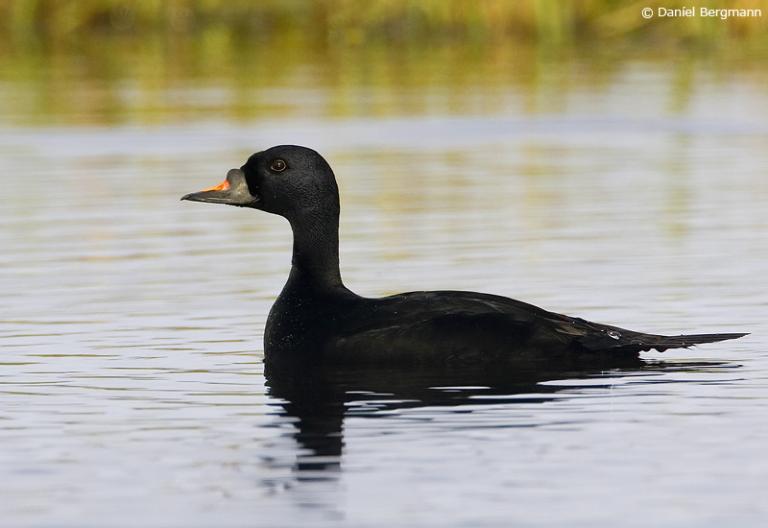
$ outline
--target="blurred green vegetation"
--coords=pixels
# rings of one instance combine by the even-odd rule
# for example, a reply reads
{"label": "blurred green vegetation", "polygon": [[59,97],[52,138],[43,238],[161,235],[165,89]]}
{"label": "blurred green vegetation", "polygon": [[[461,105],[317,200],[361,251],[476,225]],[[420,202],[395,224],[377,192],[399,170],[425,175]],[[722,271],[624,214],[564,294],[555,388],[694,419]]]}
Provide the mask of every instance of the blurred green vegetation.
{"label": "blurred green vegetation", "polygon": [[729,39],[765,41],[768,0],[704,0],[695,4],[717,8],[761,8],[764,17],[733,18],[725,22],[716,18],[644,19],[639,13],[644,6],[682,7],[692,5],[688,0],[261,0],[55,0],[0,0],[0,40],[5,48],[31,45],[50,46],[77,46],[99,34],[138,35],[227,33],[230,37],[266,40],[292,34],[304,41],[330,46],[384,42],[464,41],[491,42],[512,38],[549,46],[565,46],[592,40],[603,42],[627,40],[656,44],[662,43],[709,44]]}
{"label": "blurred green vegetation", "polygon": [[706,1],[710,7],[763,9],[763,18],[699,18],[644,19],[639,12],[646,5],[672,7],[689,5],[683,0],[419,0],[131,0],[0,0],[0,81],[11,81],[0,85],[0,117],[1,121],[69,124],[80,123],[159,122],[197,118],[244,120],[273,116],[385,116],[419,114],[494,113],[509,106],[512,92],[523,97],[523,111],[557,111],[574,85],[600,91],[627,62],[662,59],[675,68],[677,105],[682,107],[694,88],[702,61],[722,72],[762,75],[768,44],[768,0]]}

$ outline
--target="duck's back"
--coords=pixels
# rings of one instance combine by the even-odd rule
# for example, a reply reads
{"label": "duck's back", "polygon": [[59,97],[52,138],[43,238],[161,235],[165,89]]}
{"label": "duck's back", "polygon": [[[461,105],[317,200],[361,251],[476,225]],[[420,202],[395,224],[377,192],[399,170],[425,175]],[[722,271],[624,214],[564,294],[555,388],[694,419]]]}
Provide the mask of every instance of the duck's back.
{"label": "duck's back", "polygon": [[338,321],[334,336],[326,342],[324,353],[327,359],[344,363],[355,362],[420,362],[467,363],[556,356],[573,352],[578,346],[575,338],[586,335],[590,329],[579,327],[581,320],[558,315],[528,304],[503,297],[472,292],[450,291],[428,291],[406,293],[378,299],[361,299],[349,308]]}
{"label": "duck's back", "polygon": [[324,331],[316,335],[315,343],[322,346],[322,356],[325,362],[345,364],[362,363],[401,364],[427,363],[436,364],[459,364],[549,360],[558,358],[581,359],[597,358],[602,359],[636,357],[640,351],[682,347],[734,338],[743,334],[713,334],[682,336],[664,336],[638,332],[550,312],[532,305],[504,297],[474,292],[450,291],[426,291],[406,293],[377,299],[349,297],[324,314]]}

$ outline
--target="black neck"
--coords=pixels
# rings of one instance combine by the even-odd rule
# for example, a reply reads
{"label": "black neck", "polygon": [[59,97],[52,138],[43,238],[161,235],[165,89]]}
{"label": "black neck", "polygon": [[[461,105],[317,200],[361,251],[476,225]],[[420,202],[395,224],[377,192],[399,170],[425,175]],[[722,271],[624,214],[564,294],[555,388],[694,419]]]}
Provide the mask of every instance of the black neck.
{"label": "black neck", "polygon": [[338,207],[331,210],[320,210],[307,212],[299,218],[290,221],[294,236],[291,279],[305,282],[314,289],[323,291],[343,287],[339,265],[339,239],[338,235],[339,221]]}

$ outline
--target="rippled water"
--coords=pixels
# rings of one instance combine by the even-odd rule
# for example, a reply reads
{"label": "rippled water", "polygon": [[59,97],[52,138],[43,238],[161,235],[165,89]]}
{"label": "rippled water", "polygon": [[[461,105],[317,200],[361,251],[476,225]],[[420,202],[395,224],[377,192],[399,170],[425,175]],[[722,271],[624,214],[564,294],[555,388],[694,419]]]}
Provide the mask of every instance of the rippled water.
{"label": "rippled water", "polygon": [[[767,292],[768,260],[768,103],[764,74],[694,68],[693,83],[681,88],[669,61],[628,61],[595,82],[575,65],[551,81],[521,85],[496,79],[454,89],[448,79],[416,88],[353,83],[344,89],[353,109],[341,116],[333,111],[337,86],[313,85],[301,76],[236,94],[214,80],[148,92],[166,117],[154,122],[134,117],[133,80],[102,86],[96,80],[75,94],[108,93],[126,104],[122,121],[96,104],[83,109],[74,101],[35,110],[18,103],[29,96],[29,80],[7,80],[1,84],[0,167],[5,199],[0,202],[0,288],[4,291],[0,319],[0,517],[7,526],[488,526],[723,526],[764,526],[768,515],[768,412]],[[251,152],[282,142],[311,145],[325,154],[338,176],[342,194],[342,271],[348,286],[361,294],[376,295],[418,289],[466,289],[508,295],[568,314],[653,332],[748,331],[744,339],[687,350],[645,354],[638,364],[579,372],[317,372],[308,379],[264,378],[261,341],[267,311],[287,276],[291,235],[284,220],[254,211],[178,201],[181,195],[216,183]],[[225,118],[245,103],[261,109],[240,119]],[[184,113],[178,106],[207,108],[204,115]]]}

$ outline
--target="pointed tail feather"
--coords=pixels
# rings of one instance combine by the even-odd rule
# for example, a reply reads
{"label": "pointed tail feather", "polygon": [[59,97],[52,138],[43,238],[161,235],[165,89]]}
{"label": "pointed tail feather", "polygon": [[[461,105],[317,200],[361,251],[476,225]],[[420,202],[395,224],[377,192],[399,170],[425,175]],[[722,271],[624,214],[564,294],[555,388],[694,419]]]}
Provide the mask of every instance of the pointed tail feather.
{"label": "pointed tail feather", "polygon": [[698,334],[671,336],[666,336],[645,334],[637,340],[639,345],[646,345],[650,349],[655,349],[661,351],[671,348],[687,348],[691,346],[702,344],[711,343],[740,338],[750,334],[746,333],[721,333],[719,334]]}
{"label": "pointed tail feather", "polygon": [[596,352],[602,351],[635,353],[654,349],[662,352],[668,349],[681,348],[686,348],[696,345],[735,339],[748,335],[748,333],[734,333],[700,334],[669,336],[637,332],[611,326],[588,323],[591,331],[581,335],[576,340],[585,350]]}

